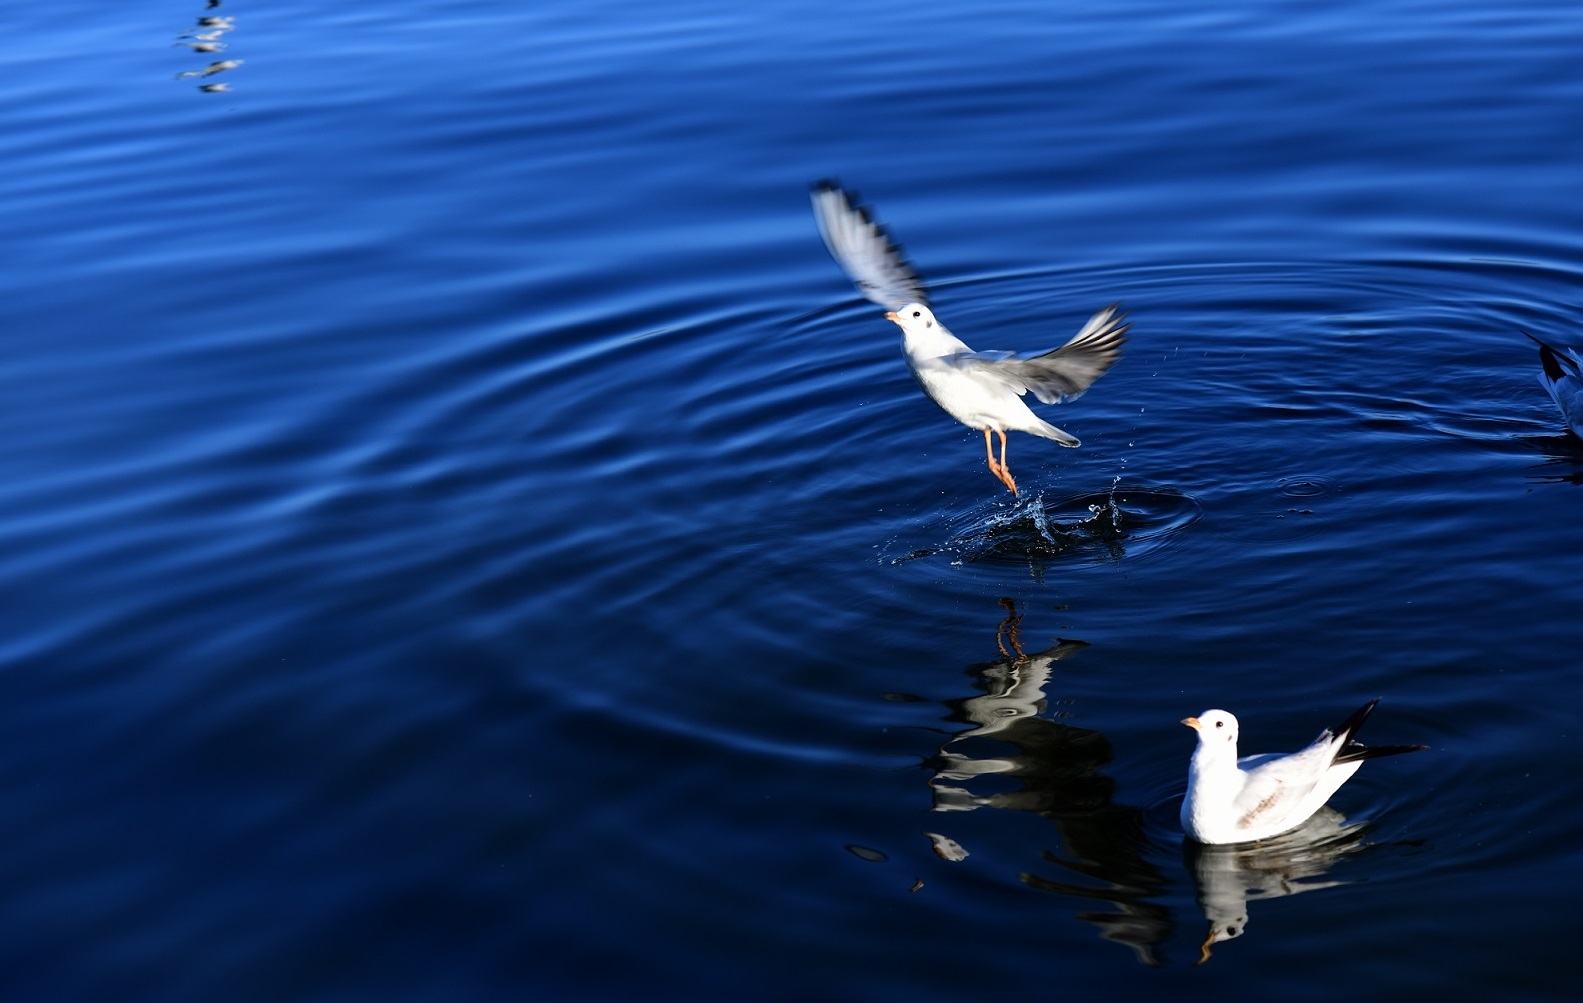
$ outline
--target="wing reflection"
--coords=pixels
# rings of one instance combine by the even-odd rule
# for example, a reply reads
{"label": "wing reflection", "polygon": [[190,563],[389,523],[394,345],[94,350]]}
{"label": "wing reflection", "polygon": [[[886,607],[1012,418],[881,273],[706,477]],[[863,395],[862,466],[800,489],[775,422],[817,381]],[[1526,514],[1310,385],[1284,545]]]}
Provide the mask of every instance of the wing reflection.
{"label": "wing reflection", "polygon": [[1183,843],[1184,860],[1196,883],[1198,901],[1210,926],[1200,949],[1199,965],[1209,959],[1212,945],[1239,937],[1248,929],[1248,902],[1339,886],[1349,882],[1308,880],[1323,877],[1339,860],[1370,845],[1363,840],[1364,826],[1360,823],[1348,824],[1343,814],[1325,806],[1297,830],[1254,844],[1204,845],[1188,839]]}
{"label": "wing reflection", "polygon": [[[1143,965],[1163,965],[1162,946],[1176,931],[1173,907],[1202,912],[1210,927],[1201,944],[1194,934],[1198,964],[1208,960],[1213,944],[1241,936],[1248,927],[1249,902],[1348,884],[1323,878],[1338,862],[1368,847],[1362,823],[1349,823],[1339,812],[1327,807],[1294,831],[1254,844],[1207,846],[1183,839],[1179,854],[1195,887],[1198,911],[1185,901],[1172,861],[1176,858],[1175,800],[1150,809],[1116,802],[1116,782],[1105,771],[1114,754],[1105,734],[1056,719],[1047,690],[1057,664],[1089,646],[1083,641],[1063,640],[1033,653],[1023,648],[1020,617],[1011,599],[1001,599],[1006,614],[996,630],[1000,659],[968,666],[979,693],[948,702],[951,720],[966,726],[951,736],[928,762],[933,811],[946,813],[998,808],[1038,814],[1054,823],[1060,844],[1042,853],[1042,873],[1019,873],[1020,880],[1030,887],[1093,903],[1076,917],[1097,927],[1101,938],[1128,946]],[[942,860],[959,861],[969,854],[944,825],[929,836]]]}

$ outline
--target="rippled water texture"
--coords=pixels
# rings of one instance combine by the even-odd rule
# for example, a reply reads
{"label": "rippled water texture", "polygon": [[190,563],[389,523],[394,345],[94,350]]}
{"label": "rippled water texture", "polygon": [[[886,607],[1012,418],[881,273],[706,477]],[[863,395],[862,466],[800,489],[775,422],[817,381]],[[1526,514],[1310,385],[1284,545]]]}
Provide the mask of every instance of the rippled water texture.
{"label": "rippled water texture", "polygon": [[[7,614],[0,640],[1,996],[8,1000],[960,999],[969,994],[1260,999],[1569,999],[1583,820],[1576,769],[1583,450],[1537,382],[1536,336],[1583,344],[1582,18],[1557,4],[1115,5],[726,2],[324,6],[197,0],[160,9],[8,8],[0,208],[6,220],[0,550]],[[831,175],[863,192],[924,274],[938,315],[976,349],[1047,350],[1112,301],[1132,319],[1125,357],[1081,399],[1040,412],[1082,440],[1080,450],[1014,434],[1015,499],[985,469],[982,440],[924,399],[902,365],[897,334],[826,255],[808,207],[808,183]],[[1239,714],[1245,752],[1291,749],[1378,695],[1364,740],[1433,748],[1368,764],[1307,827],[1252,848],[1185,844],[1176,818],[1194,735],[1176,722],[1213,706]]]}

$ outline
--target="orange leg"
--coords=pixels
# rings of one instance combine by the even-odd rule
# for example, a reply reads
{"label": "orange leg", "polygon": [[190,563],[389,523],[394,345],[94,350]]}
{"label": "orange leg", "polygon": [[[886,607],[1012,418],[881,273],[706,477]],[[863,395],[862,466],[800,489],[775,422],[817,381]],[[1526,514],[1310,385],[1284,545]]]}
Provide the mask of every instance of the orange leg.
{"label": "orange leg", "polygon": [[1018,493],[1015,483],[1011,478],[1009,471],[1005,466],[1004,460],[1006,445],[1006,437],[1005,432],[997,429],[1001,442],[1001,460],[997,462],[994,454],[990,436],[991,429],[985,427],[983,431],[985,439],[986,455],[989,469],[991,473],[1011,490],[1014,495]]}
{"label": "orange leg", "polygon": [[[1015,496],[1019,493],[1010,471],[1006,460],[1007,438],[1006,433],[1002,430],[996,429],[999,438],[1001,450],[998,475]],[[986,432],[986,445],[988,440]]]}

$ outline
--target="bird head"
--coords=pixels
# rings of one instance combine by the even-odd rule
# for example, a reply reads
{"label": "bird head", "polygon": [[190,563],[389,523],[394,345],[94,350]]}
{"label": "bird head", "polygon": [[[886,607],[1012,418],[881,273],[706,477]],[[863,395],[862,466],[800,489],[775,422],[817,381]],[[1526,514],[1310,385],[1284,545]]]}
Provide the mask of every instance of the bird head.
{"label": "bird head", "polygon": [[936,323],[934,316],[927,306],[914,302],[906,305],[899,310],[885,313],[886,318],[897,324],[906,332],[921,332],[935,327]]}
{"label": "bird head", "polygon": [[1222,710],[1209,710],[1196,717],[1183,718],[1181,723],[1198,731],[1200,745],[1206,746],[1222,743],[1229,743],[1234,749],[1238,736],[1238,722],[1234,715]]}

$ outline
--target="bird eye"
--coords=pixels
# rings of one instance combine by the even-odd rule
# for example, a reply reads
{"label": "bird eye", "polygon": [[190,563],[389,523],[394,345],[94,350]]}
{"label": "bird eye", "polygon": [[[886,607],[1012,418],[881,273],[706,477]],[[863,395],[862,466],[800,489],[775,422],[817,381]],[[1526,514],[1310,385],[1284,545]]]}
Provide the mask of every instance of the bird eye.
{"label": "bird eye", "polygon": [[913,318],[917,318],[921,317],[921,312],[915,310],[912,314]]}
{"label": "bird eye", "polygon": [[1224,721],[1217,721],[1214,725],[1218,728],[1224,727]]}

